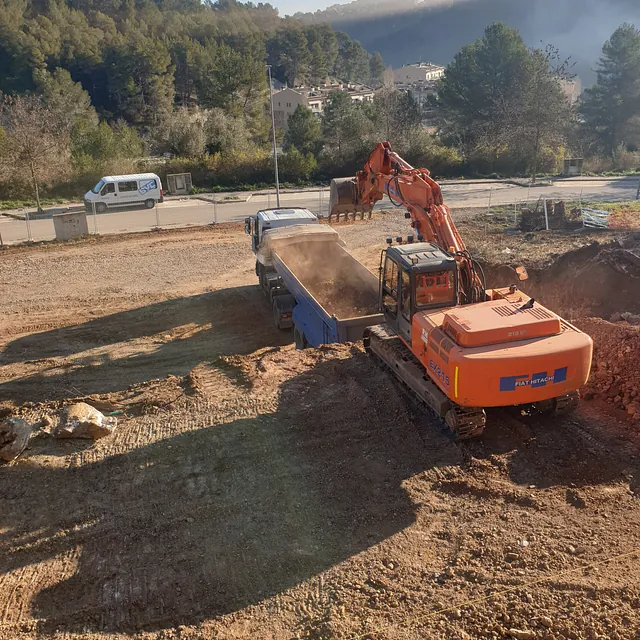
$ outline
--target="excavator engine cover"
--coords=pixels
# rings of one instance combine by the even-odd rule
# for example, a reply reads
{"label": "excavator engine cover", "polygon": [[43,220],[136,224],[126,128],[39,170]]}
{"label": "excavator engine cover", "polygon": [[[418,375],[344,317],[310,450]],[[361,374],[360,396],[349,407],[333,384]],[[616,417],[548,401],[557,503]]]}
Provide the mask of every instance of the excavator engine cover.
{"label": "excavator engine cover", "polygon": [[540,305],[515,304],[502,300],[482,304],[456,308],[445,313],[443,326],[444,330],[455,342],[464,347],[473,347],[504,343],[519,340],[544,337],[559,334],[562,330],[560,317]]}

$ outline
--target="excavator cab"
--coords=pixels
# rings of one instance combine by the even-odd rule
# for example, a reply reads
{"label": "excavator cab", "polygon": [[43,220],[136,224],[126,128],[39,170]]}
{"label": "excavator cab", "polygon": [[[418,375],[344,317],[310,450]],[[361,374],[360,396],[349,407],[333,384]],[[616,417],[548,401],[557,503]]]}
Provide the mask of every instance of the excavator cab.
{"label": "excavator cab", "polygon": [[411,243],[407,244],[390,246],[381,254],[379,303],[386,321],[400,336],[406,344],[411,345],[413,315],[418,311],[432,310],[445,307],[451,307],[457,305],[458,271],[456,260],[433,243]]}

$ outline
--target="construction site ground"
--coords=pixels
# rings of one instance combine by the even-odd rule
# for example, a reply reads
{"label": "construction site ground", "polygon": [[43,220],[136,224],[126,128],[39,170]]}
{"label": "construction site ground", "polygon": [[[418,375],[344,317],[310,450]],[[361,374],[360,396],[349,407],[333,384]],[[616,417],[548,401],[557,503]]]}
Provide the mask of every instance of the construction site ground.
{"label": "construction site ground", "polygon": [[[595,232],[509,233],[495,220],[465,218],[459,230],[484,261],[488,279],[509,285],[516,272],[500,263],[527,265],[530,277],[523,288],[592,333],[596,344],[593,376],[577,414],[563,418],[527,415],[516,409],[490,411],[483,438],[454,444],[435,420],[422,413],[356,343],[295,351],[290,333],[278,331],[257,283],[248,238],[238,225],[87,239],[71,243],[7,248],[0,255],[0,409],[34,422],[46,414],[53,420],[71,399],[83,398],[105,412],[122,411],[115,435],[96,441],[54,439],[43,427],[19,459],[0,468],[0,636],[2,640],[47,638],[342,639],[357,640],[515,638],[626,639],[640,637],[640,412],[635,413],[640,381],[640,328],[624,321],[609,322],[617,313],[640,314],[640,279],[610,235]],[[408,234],[407,220],[398,212],[336,227],[352,252],[375,272],[385,237]]]}

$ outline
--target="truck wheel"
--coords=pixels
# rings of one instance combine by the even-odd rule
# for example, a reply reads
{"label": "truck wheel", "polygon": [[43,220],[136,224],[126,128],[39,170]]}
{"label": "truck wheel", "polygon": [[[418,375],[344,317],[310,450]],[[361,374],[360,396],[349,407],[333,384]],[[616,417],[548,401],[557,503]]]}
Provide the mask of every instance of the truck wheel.
{"label": "truck wheel", "polygon": [[293,329],[294,337],[294,342],[297,350],[302,350],[309,346],[303,332],[301,332],[294,324],[294,331]]}
{"label": "truck wheel", "polygon": [[97,213],[103,213],[107,210],[107,206],[104,202],[99,202],[95,204],[95,209]]}
{"label": "truck wheel", "polygon": [[152,199],[147,199],[144,204],[147,209],[152,209],[155,205],[155,201]]}

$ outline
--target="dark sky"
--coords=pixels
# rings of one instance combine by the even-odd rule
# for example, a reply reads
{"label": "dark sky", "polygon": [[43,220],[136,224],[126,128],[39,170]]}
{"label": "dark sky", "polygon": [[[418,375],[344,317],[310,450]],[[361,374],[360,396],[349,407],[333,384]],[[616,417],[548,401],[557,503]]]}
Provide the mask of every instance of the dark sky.
{"label": "dark sky", "polygon": [[602,45],[618,26],[626,21],[640,26],[640,0],[443,0],[436,6],[428,6],[429,1],[397,0],[392,3],[379,0],[358,0],[350,5],[328,10],[317,15],[360,41],[370,51],[380,51],[387,62],[395,67],[422,60],[446,64],[463,45],[480,37],[485,27],[493,21],[500,20],[519,29],[528,45],[540,47],[548,43],[557,46],[565,57],[570,56],[577,63],[575,68],[586,85],[594,80],[593,69],[601,52]]}

